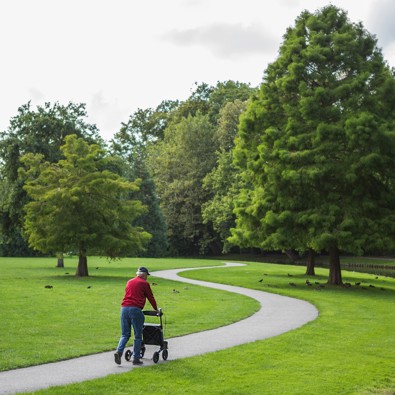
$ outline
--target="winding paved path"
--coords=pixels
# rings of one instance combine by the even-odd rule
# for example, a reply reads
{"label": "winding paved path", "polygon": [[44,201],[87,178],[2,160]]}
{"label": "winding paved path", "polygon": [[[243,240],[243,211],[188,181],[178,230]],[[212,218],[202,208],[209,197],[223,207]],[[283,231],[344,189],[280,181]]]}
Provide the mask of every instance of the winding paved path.
{"label": "winding paved path", "polygon": [[[200,268],[192,268],[190,269],[177,269],[152,272],[153,276],[173,280],[239,293],[253,298],[260,302],[262,308],[251,316],[233,324],[215,329],[183,336],[168,339],[169,360],[173,360],[202,354],[272,337],[299,327],[315,319],[318,315],[317,309],[310,303],[296,299],[256,290],[189,279],[179,277],[177,273],[187,270],[196,270]],[[127,372],[135,367],[130,363],[123,361],[122,366],[115,365],[112,351],[63,361],[7,371],[0,373],[0,394],[14,394],[19,392],[34,391],[52,386],[68,384],[93,379],[111,374]],[[154,363],[148,358],[152,358],[153,351],[157,350],[158,346],[147,346],[146,357],[143,362],[146,367]],[[236,263],[227,263],[225,267],[243,265]]]}

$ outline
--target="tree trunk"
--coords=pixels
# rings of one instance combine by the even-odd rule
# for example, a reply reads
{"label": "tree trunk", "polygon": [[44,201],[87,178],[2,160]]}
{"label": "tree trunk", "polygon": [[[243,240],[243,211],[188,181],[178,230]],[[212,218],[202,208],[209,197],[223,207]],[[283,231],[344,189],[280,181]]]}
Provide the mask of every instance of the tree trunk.
{"label": "tree trunk", "polygon": [[333,285],[342,285],[341,267],[340,264],[340,256],[339,251],[337,246],[332,246],[329,250],[329,273],[328,284]]}
{"label": "tree trunk", "polygon": [[60,268],[64,268],[64,258],[63,253],[59,253],[58,255],[57,253],[57,267]]}
{"label": "tree trunk", "polygon": [[88,271],[87,258],[85,249],[80,249],[79,255],[78,268],[77,266],[76,276],[82,277],[89,276]]}
{"label": "tree trunk", "polygon": [[306,269],[306,275],[315,276],[315,253],[311,248],[308,252],[307,262]]}

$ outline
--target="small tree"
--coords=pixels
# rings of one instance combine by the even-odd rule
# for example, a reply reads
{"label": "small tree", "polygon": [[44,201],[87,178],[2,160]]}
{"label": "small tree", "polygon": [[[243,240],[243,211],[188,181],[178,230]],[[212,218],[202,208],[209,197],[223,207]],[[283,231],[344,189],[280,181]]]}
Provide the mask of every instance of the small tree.
{"label": "small tree", "polygon": [[41,154],[26,154],[21,160],[25,167],[19,170],[20,177],[26,180],[24,188],[32,200],[25,207],[25,230],[30,246],[40,251],[47,253],[79,251],[79,259],[76,276],[88,276],[87,252],[114,258],[128,254],[134,254],[142,249],[151,236],[141,228],[132,225],[145,209],[141,202],[129,199],[129,194],[138,190],[138,182],[128,182],[115,173],[103,169],[108,168],[111,160],[98,145],[91,145],[75,135],[65,137],[65,144],[61,148],[64,158],[56,163],[45,162]]}

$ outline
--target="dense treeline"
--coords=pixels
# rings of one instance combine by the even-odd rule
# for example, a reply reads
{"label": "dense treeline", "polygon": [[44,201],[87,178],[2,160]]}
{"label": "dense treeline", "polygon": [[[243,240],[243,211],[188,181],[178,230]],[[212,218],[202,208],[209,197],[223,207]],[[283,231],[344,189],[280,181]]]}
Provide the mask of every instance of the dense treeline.
{"label": "dense treeline", "polygon": [[[107,156],[118,159],[106,165],[109,169],[130,181],[139,180],[139,188],[132,193],[133,198],[142,202],[147,210],[134,220],[134,225],[142,227],[152,236],[145,248],[135,252],[142,256],[185,255],[220,253],[226,238],[215,230],[209,214],[203,215],[202,206],[210,203],[213,193],[204,182],[206,177],[215,170],[220,151],[230,153],[237,130],[238,118],[251,94],[257,90],[246,84],[229,81],[218,83],[215,87],[205,84],[197,85],[189,98],[184,102],[163,101],[156,109],[138,109],[106,145],[95,126],[87,123],[85,105],[70,103],[66,106],[48,103],[33,109],[30,103],[20,107],[16,116],[11,119],[8,130],[0,134],[1,174],[1,228],[0,255],[29,256],[37,254],[37,245],[30,246],[25,221],[26,206],[30,200],[27,195],[25,181],[18,172],[26,154],[41,154],[43,160],[54,164],[63,158],[62,145],[68,135],[75,135],[90,144],[95,144],[105,150]],[[232,217],[231,208],[227,215]]]}
{"label": "dense treeline", "polygon": [[[208,255],[253,248],[262,251],[294,251],[308,255],[310,273],[314,273],[314,254],[327,251],[330,256],[330,283],[341,284],[339,252],[362,254],[368,252],[382,253],[395,250],[395,116],[393,110],[395,102],[395,74],[384,61],[376,39],[359,24],[350,23],[345,12],[333,6],[327,6],[313,14],[305,11],[296,19],[295,25],[287,30],[277,58],[266,70],[262,84],[257,87],[235,81],[218,82],[215,86],[199,83],[186,101],[164,101],[155,108],[139,109],[128,118],[110,142],[104,144],[95,126],[86,122],[85,105],[71,103],[67,106],[48,103],[33,110],[29,103],[19,108],[8,129],[0,134],[0,188],[1,192],[0,221],[0,255],[31,255],[43,250],[32,236],[35,227],[26,223],[26,208],[32,207],[31,182],[26,177],[26,154],[41,155],[30,160],[30,172],[34,171],[34,162],[47,169],[51,165],[63,168],[66,137],[74,134],[79,147],[83,142],[100,148],[94,167],[99,179],[108,171],[118,176],[117,183],[128,182],[136,185],[126,193],[120,188],[113,198],[142,203],[137,213],[129,219],[132,227],[123,242],[138,234],[145,235],[135,249],[115,248],[116,240],[105,240],[94,232],[89,240],[95,251],[100,249],[91,238],[109,245],[101,250],[105,255],[136,254],[145,256]],[[52,253],[68,252],[73,243],[62,245],[58,243]],[[81,196],[72,195],[67,202],[74,208]],[[114,233],[122,221],[119,217],[109,229]],[[54,182],[45,193],[53,193],[59,186]],[[48,203],[42,190],[40,210]],[[45,252],[52,251],[47,242]]]}

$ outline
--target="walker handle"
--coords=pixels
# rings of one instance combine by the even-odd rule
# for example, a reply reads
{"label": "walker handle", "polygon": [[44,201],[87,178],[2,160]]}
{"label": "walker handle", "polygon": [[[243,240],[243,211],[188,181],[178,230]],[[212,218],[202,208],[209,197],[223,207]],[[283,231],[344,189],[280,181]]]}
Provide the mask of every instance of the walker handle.
{"label": "walker handle", "polygon": [[163,313],[161,308],[157,310],[159,310],[159,315],[157,311],[153,310],[147,310],[143,311],[143,314],[147,316],[162,316],[163,314]]}

